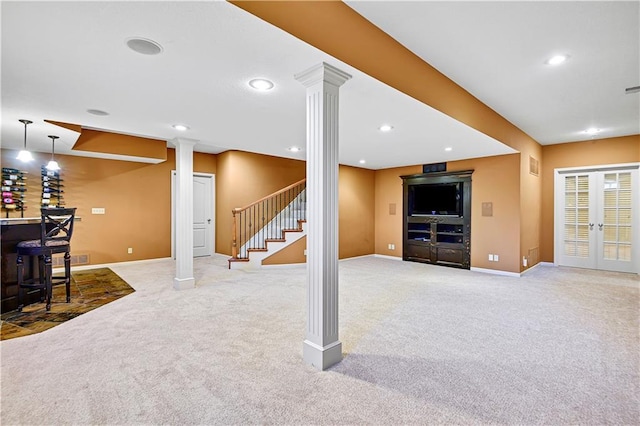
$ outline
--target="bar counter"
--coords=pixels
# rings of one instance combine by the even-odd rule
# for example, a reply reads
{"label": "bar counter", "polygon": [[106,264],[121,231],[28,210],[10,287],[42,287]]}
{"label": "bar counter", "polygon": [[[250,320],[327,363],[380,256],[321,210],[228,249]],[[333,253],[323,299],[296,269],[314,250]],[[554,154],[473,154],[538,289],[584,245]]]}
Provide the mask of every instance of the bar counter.
{"label": "bar counter", "polygon": [[[24,218],[4,218],[0,219],[1,240],[1,271],[0,282],[1,312],[3,313],[18,309],[17,262],[16,246],[20,241],[29,240],[40,239],[40,229],[41,217],[26,217]],[[25,279],[37,278],[39,269],[37,263],[31,265],[31,260],[29,256],[23,257],[24,265]],[[40,290],[32,290],[26,292],[25,305],[40,302]],[[76,216],[74,221],[80,221],[80,218]]]}
{"label": "bar counter", "polygon": [[34,224],[40,224],[41,218],[39,217],[27,217],[25,218],[4,218],[0,219],[0,225],[4,226],[5,225],[11,225]]}

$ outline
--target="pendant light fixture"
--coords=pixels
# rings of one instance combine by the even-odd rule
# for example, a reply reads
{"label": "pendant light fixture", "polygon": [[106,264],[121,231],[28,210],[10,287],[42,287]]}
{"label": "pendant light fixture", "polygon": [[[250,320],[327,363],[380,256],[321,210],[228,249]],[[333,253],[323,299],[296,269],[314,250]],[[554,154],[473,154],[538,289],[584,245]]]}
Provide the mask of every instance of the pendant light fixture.
{"label": "pendant light fixture", "polygon": [[32,123],[32,121],[24,119],[22,119],[18,120],[24,124],[24,145],[23,150],[20,151],[17,157],[17,159],[22,161],[24,162],[28,162],[33,160],[33,158],[32,154],[28,151],[26,147],[27,137],[27,125]]}
{"label": "pendant light fixture", "polygon": [[46,166],[47,170],[53,171],[57,171],[61,169],[58,164],[55,160],[54,158],[55,148],[55,140],[59,138],[59,136],[49,135],[48,137],[52,139],[52,155],[51,159]]}

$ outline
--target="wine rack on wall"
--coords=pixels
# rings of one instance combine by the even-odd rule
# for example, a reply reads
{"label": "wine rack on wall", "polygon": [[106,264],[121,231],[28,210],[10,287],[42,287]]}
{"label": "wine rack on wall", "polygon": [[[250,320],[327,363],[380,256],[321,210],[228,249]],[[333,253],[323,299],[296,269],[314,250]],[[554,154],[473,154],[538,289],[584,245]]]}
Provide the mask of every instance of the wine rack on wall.
{"label": "wine rack on wall", "polygon": [[24,212],[26,208],[25,201],[26,189],[26,176],[27,172],[11,168],[2,168],[2,211],[8,219],[12,213],[15,218],[19,213],[19,217],[24,217]]}
{"label": "wine rack on wall", "polygon": [[47,169],[43,166],[41,169],[42,181],[42,192],[41,203],[42,207],[47,207],[52,208],[64,206],[63,193],[64,193],[63,186],[64,188],[63,181],[60,176],[60,171],[52,171]]}

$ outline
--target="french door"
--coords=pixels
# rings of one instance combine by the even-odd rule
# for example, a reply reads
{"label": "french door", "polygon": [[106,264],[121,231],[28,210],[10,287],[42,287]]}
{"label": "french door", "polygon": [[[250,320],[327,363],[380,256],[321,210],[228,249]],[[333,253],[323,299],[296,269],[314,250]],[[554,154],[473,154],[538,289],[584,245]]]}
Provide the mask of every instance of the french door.
{"label": "french door", "polygon": [[555,263],[561,265],[624,272],[639,272],[639,245],[640,225],[638,189],[638,165],[623,165],[618,167],[602,168],[583,170],[556,170],[555,191],[556,210],[555,219]]}

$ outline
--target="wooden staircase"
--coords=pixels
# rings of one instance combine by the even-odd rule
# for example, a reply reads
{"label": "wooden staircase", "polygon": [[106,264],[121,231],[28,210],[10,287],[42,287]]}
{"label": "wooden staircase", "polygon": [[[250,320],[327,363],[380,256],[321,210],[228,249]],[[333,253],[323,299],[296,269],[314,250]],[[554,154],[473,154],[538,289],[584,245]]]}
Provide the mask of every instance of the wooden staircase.
{"label": "wooden staircase", "polygon": [[306,179],[303,179],[255,202],[242,208],[233,208],[232,258],[229,259],[229,269],[258,269],[262,267],[262,261],[266,258],[283,249],[306,235]]}

